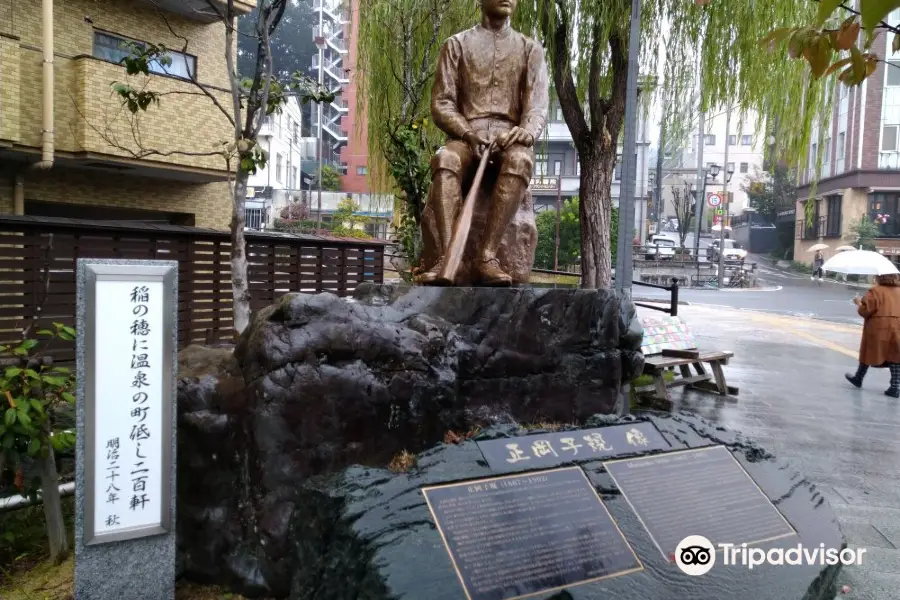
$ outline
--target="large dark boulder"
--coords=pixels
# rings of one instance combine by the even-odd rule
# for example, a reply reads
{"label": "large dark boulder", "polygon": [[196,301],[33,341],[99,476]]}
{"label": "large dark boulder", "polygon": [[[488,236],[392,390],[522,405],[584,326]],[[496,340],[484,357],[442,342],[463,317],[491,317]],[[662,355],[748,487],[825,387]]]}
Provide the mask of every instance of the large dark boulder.
{"label": "large dark boulder", "polygon": [[181,353],[179,376],[179,536],[183,570],[194,578],[234,584],[244,591],[284,595],[295,564],[289,525],[294,514],[299,486],[309,477],[336,472],[353,464],[385,467],[399,451],[420,452],[440,442],[449,431],[461,432],[503,421],[577,423],[594,414],[613,413],[625,398],[621,386],[639,374],[644,363],[640,348],[642,334],[632,303],[607,290],[436,288],[365,285],[349,300],[330,295],[287,294],[276,304],[258,312],[232,352],[191,346]]}

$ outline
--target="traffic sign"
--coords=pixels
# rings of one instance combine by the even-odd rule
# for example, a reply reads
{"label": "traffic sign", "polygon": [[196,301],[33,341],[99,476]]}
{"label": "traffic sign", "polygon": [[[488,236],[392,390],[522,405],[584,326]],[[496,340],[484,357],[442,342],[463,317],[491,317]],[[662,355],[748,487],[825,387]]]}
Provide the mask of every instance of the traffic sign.
{"label": "traffic sign", "polygon": [[723,215],[725,214],[725,210],[721,208],[717,208],[716,210],[715,208],[715,214],[718,215]]}
{"label": "traffic sign", "polygon": [[721,196],[717,193],[713,192],[712,193],[708,193],[707,197],[708,203],[710,207],[715,208],[719,206],[722,202]]}

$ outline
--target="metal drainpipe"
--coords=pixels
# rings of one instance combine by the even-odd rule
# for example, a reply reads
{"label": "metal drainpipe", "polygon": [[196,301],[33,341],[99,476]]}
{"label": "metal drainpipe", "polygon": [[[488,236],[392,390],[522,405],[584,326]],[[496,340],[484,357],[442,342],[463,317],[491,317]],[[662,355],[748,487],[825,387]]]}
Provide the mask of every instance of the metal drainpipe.
{"label": "metal drainpipe", "polygon": [[[54,5],[53,0],[42,0],[42,35],[43,39],[42,48],[43,59],[42,66],[42,103],[43,107],[42,126],[42,147],[41,160],[29,167],[36,170],[49,170],[54,165],[55,145],[54,100],[54,87],[55,83],[54,68]],[[13,206],[14,215],[24,215],[25,191],[25,177],[20,172],[15,179]]]}
{"label": "metal drainpipe", "polygon": [[54,10],[53,0],[42,0],[43,54],[43,119],[42,142],[42,156],[41,161],[35,164],[34,168],[46,170],[54,165],[55,140],[54,109],[54,86],[55,82],[54,73]]}

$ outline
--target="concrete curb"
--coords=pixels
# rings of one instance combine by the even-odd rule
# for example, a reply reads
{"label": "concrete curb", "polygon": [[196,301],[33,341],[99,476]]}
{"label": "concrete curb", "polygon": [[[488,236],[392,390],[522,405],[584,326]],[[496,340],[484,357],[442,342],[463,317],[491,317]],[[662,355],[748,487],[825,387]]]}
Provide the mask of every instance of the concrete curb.
{"label": "concrete curb", "polygon": [[[658,298],[646,298],[632,297],[632,302],[640,302],[656,304],[670,304],[670,301]],[[683,300],[679,300],[678,305],[689,306],[692,304],[687,301]]]}

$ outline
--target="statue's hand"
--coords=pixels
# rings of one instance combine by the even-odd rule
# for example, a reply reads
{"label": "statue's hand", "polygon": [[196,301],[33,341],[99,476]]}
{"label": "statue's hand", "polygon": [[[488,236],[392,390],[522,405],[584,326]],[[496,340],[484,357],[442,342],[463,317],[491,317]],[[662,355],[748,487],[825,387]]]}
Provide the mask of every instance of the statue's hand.
{"label": "statue's hand", "polygon": [[473,131],[471,131],[464,135],[463,139],[470,147],[477,158],[481,159],[484,152],[489,144],[489,142],[481,135]]}
{"label": "statue's hand", "polygon": [[518,144],[528,147],[531,147],[534,143],[534,137],[518,126],[516,126],[499,136],[496,141],[496,145],[500,150],[504,150],[513,145]]}

